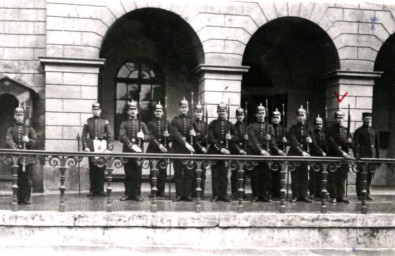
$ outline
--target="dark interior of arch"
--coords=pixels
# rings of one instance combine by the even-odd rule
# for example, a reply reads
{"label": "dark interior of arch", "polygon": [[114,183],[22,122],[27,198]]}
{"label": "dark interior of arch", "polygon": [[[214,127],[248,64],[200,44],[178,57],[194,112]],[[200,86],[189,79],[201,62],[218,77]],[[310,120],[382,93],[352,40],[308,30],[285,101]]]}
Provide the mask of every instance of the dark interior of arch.
{"label": "dark interior of arch", "polygon": [[386,40],[381,48],[378,53],[376,59],[374,69],[376,71],[382,71],[384,72],[389,71],[395,68],[395,61],[394,63],[395,55],[395,34],[393,34]]}
{"label": "dark interior of arch", "polygon": [[246,75],[243,82],[243,86],[249,86],[272,87],[282,85],[301,87],[310,87],[317,77],[340,67],[337,50],[331,39],[326,32],[313,22],[301,18],[291,17],[284,17],[271,21],[260,28],[253,36],[247,45],[243,58],[243,65],[247,65],[251,66],[250,72]]}
{"label": "dark interior of arch", "polygon": [[152,8],[144,8],[130,12],[122,17],[111,27],[104,40],[101,51],[101,57],[105,58],[111,55],[117,54],[121,45],[128,46],[135,56],[154,59],[161,63],[171,64],[179,66],[190,73],[199,63],[204,63],[204,59],[203,48],[197,35],[190,25],[179,16],[171,12],[160,9]]}

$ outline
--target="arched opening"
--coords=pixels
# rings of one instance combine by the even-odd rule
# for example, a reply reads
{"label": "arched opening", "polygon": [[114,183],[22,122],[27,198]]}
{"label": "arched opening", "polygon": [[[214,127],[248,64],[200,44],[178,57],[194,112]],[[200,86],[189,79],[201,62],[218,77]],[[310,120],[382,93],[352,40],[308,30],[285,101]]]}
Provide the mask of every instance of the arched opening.
{"label": "arched opening", "polygon": [[[395,105],[394,97],[395,93],[395,34],[392,34],[385,42],[379,51],[375,63],[374,70],[383,72],[381,78],[376,80],[373,89],[373,127],[379,132],[380,140],[380,153],[381,157],[395,158],[395,117],[394,113]],[[395,176],[392,175],[392,184],[395,184]]]}
{"label": "arched opening", "polygon": [[[296,17],[282,17],[269,22],[261,27],[252,37],[246,47],[243,57],[243,65],[250,66],[250,71],[243,76],[242,87],[242,104],[248,100],[249,113],[254,113],[256,107],[260,102],[264,103],[268,98],[270,114],[277,107],[281,112],[282,104],[285,104],[288,126],[294,122],[296,115],[296,109],[303,104],[306,108],[306,101],[309,101],[310,116],[323,115],[325,104],[325,87],[319,84],[317,78],[340,67],[339,59],[336,47],[325,31],[314,23],[308,20]],[[253,115],[249,115],[249,119],[253,120]]]}
{"label": "arched opening", "polygon": [[[7,130],[11,125],[14,121],[14,109],[20,104],[17,98],[10,94],[6,93],[1,95],[0,96],[0,121],[1,119],[0,126],[0,148],[7,148],[6,141],[6,134]],[[3,162],[0,162],[0,182],[12,180],[12,173],[10,165],[4,165]]]}
{"label": "arched opening", "polygon": [[106,59],[106,63],[102,68],[100,75],[99,90],[99,100],[102,105],[104,116],[109,119],[115,130],[116,140],[120,123],[123,119],[124,107],[127,100],[140,100],[140,106],[143,121],[148,121],[152,116],[152,108],[159,100],[163,103],[165,96],[168,96],[167,109],[168,120],[176,116],[178,111],[178,102],[184,96],[188,98],[192,90],[198,96],[198,81],[194,71],[197,65],[204,62],[203,48],[197,35],[190,25],[179,16],[171,12],[154,8],[143,8],[131,12],[123,16],[109,29],[102,46],[100,57]]}

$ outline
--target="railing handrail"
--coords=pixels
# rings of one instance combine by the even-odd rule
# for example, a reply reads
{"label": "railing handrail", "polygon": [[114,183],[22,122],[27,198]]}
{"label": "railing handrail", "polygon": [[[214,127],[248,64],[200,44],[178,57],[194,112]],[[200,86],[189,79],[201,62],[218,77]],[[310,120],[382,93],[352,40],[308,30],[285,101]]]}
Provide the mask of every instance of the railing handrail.
{"label": "railing handrail", "polygon": [[252,155],[241,155],[205,154],[185,154],[163,153],[115,153],[111,152],[107,153],[85,152],[67,151],[57,151],[35,150],[0,149],[0,155],[14,155],[37,156],[63,156],[86,157],[102,157],[125,158],[159,159],[180,159],[187,160],[185,159],[204,160],[223,160],[246,161],[281,161],[304,162],[318,162],[332,163],[342,161],[350,161],[370,163],[391,163],[395,164],[395,158],[357,158],[345,159],[341,157],[321,157],[311,156],[307,157],[299,156],[274,156]]}

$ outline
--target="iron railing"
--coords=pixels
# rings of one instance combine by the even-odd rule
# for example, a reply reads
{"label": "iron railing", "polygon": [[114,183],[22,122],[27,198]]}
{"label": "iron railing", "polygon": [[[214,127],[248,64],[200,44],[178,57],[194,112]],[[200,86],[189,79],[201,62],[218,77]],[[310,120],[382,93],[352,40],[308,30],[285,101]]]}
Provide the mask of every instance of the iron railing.
{"label": "iron railing", "polygon": [[201,176],[203,169],[208,167],[218,161],[225,161],[226,165],[229,169],[238,173],[238,201],[237,212],[244,212],[243,200],[244,190],[243,186],[245,170],[251,170],[260,162],[266,162],[272,172],[281,172],[281,196],[279,206],[279,212],[282,213],[286,212],[285,202],[286,192],[286,178],[287,172],[291,172],[302,163],[307,163],[313,171],[322,172],[321,189],[321,213],[327,213],[327,178],[329,172],[335,172],[344,162],[353,167],[359,166],[361,168],[350,168],[357,172],[362,171],[362,190],[361,213],[367,213],[367,206],[366,202],[367,192],[367,172],[373,172],[380,164],[387,164],[393,169],[395,165],[395,159],[383,158],[379,159],[373,158],[346,159],[337,157],[315,157],[281,156],[240,155],[176,154],[138,153],[97,153],[75,152],[57,152],[38,150],[18,150],[0,149],[0,160],[6,165],[12,165],[12,178],[13,176],[11,211],[18,211],[17,195],[18,189],[17,181],[18,177],[17,171],[20,165],[25,166],[29,164],[38,164],[43,161],[54,167],[59,167],[60,173],[60,195],[59,212],[65,212],[65,188],[66,173],[68,168],[75,168],[85,157],[93,157],[97,164],[106,168],[105,177],[107,185],[106,189],[107,193],[106,211],[111,212],[113,207],[112,198],[112,189],[111,185],[113,168],[121,168],[127,159],[134,158],[145,167],[150,167],[152,173],[151,184],[151,212],[157,212],[158,208],[156,195],[157,189],[158,165],[163,168],[172,163],[173,160],[182,160],[186,167],[190,169],[195,169],[197,187],[196,189],[197,195],[195,208],[197,212],[201,212]]}

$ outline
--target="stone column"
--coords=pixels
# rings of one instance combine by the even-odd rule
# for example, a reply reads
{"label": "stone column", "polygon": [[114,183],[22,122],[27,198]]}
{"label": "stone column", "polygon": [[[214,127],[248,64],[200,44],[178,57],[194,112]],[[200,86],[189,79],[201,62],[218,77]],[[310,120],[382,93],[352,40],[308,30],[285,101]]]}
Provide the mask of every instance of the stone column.
{"label": "stone column", "polygon": [[[45,149],[48,151],[78,151],[78,146],[76,138],[78,133],[81,135],[83,125],[92,114],[92,104],[98,100],[98,84],[99,70],[106,60],[102,59],[79,59],[71,58],[41,57],[40,60],[45,69]],[[78,175],[80,176],[82,190],[86,190],[89,185],[88,173],[87,171],[88,163],[85,158],[81,165],[81,173],[78,174],[78,168],[69,168],[66,174],[66,189],[78,190]],[[59,171],[45,165],[44,170],[44,190],[57,190],[59,186]]]}
{"label": "stone column", "polygon": [[[243,74],[248,72],[249,66],[230,66],[214,65],[200,64],[195,70],[199,80],[199,95],[201,103],[205,108],[205,103],[207,103],[209,122],[216,118],[217,116],[216,112],[217,104],[222,101],[227,104],[229,98],[230,104],[230,121],[235,124],[235,109],[240,105],[241,97],[241,85]],[[212,194],[211,170],[207,170],[206,183],[205,194]],[[229,177],[228,188],[228,195],[231,196],[230,179]]]}

